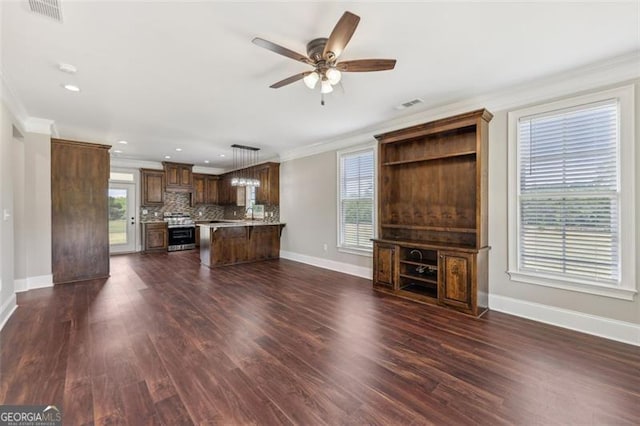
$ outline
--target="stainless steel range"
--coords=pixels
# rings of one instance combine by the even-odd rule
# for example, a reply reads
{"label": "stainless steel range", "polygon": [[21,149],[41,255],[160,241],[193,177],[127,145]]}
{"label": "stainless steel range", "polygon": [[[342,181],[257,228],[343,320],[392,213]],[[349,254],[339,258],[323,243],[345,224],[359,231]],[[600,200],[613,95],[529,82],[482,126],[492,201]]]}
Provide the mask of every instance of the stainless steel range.
{"label": "stainless steel range", "polygon": [[167,222],[168,230],[168,251],[175,251],[193,249],[195,248],[195,223],[189,215],[185,213],[176,213],[164,212],[164,221]]}

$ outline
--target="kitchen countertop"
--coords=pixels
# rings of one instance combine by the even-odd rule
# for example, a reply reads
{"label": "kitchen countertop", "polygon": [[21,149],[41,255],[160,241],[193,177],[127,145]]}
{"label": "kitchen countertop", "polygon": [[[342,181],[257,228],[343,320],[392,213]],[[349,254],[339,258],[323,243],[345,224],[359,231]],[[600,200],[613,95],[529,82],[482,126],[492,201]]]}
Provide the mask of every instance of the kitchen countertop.
{"label": "kitchen countertop", "polygon": [[258,226],[270,226],[275,225],[284,226],[286,223],[276,222],[265,222],[261,221],[241,220],[234,221],[230,220],[226,221],[227,220],[219,222],[196,223],[198,226],[211,228],[230,227]]}

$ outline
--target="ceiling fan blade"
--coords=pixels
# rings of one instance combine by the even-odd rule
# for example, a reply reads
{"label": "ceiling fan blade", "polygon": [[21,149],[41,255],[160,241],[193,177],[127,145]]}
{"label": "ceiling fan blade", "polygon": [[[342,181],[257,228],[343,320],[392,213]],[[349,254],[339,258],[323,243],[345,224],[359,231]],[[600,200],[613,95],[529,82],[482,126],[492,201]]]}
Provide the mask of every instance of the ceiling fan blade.
{"label": "ceiling fan blade", "polygon": [[342,16],[334,28],[325,46],[323,54],[324,59],[331,61],[339,57],[347,44],[348,44],[358,25],[360,17],[347,11]]}
{"label": "ceiling fan blade", "polygon": [[343,61],[336,64],[337,69],[343,72],[360,72],[381,71],[394,69],[396,63],[396,59],[364,59],[360,60]]}
{"label": "ceiling fan blade", "polygon": [[279,88],[290,84],[302,79],[307,75],[312,73],[312,71],[307,71],[309,72],[304,72],[287,78],[275,83],[270,86],[270,88]]}
{"label": "ceiling fan blade", "polygon": [[251,41],[255,44],[259,46],[272,51],[279,54],[287,57],[310,65],[315,64],[309,58],[304,55],[298,53],[274,43],[264,39],[256,37]]}

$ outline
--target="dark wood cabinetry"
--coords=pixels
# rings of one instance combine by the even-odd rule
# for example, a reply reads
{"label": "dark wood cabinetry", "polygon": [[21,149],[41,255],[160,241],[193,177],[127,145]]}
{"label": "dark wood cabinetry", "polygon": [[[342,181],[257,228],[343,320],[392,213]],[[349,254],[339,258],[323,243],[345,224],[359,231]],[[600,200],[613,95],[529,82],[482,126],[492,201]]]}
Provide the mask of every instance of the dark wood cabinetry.
{"label": "dark wood cabinetry", "polygon": [[[374,241],[374,288],[424,302],[444,305],[478,316],[487,309],[487,250],[487,195],[488,123],[493,116],[484,109],[376,136],[379,141],[378,212],[378,239]],[[393,278],[391,284],[386,281],[389,275]]]}
{"label": "dark wood cabinetry", "polygon": [[394,289],[394,285],[397,281],[394,276],[395,274],[395,246],[386,244],[374,244],[374,262],[375,266],[374,273],[374,284],[384,286]]}
{"label": "dark wood cabinetry", "polygon": [[144,206],[162,206],[164,202],[165,178],[165,174],[162,170],[141,169],[141,184],[142,188],[141,205]]}
{"label": "dark wood cabinetry", "polygon": [[256,204],[271,205],[279,205],[279,163],[274,163],[270,162],[257,166],[255,173],[257,178],[260,182],[260,186],[256,188]]}
{"label": "dark wood cabinetry", "polygon": [[163,222],[155,222],[151,223],[144,223],[142,230],[142,242],[144,252],[162,251],[166,251],[168,246],[168,233],[167,224]]}
{"label": "dark wood cabinetry", "polygon": [[72,141],[51,139],[51,186],[52,208],[52,264],[53,280],[55,284],[109,277],[108,194],[108,185],[110,169],[109,146]]}
{"label": "dark wood cabinetry", "polygon": [[193,182],[192,205],[213,205],[218,204],[218,176],[202,174],[197,174],[193,173]]}
{"label": "dark wood cabinetry", "polygon": [[[260,185],[256,189],[256,204],[269,205],[279,205],[279,163],[268,162],[243,170],[248,175],[254,177],[260,181]],[[236,205],[241,206],[245,204],[245,188],[231,186],[231,181],[235,173],[231,172],[220,176],[217,187],[218,191],[218,204],[223,205]]]}
{"label": "dark wood cabinetry", "polygon": [[193,189],[193,180],[192,171],[193,165],[187,164],[167,162],[163,162],[166,182],[165,185],[167,191],[182,192],[191,192]]}
{"label": "dark wood cabinetry", "polygon": [[251,225],[227,226],[203,225],[199,226],[200,230],[200,260],[204,265],[212,267],[279,258],[280,248],[280,237],[284,224],[272,224],[270,225]]}

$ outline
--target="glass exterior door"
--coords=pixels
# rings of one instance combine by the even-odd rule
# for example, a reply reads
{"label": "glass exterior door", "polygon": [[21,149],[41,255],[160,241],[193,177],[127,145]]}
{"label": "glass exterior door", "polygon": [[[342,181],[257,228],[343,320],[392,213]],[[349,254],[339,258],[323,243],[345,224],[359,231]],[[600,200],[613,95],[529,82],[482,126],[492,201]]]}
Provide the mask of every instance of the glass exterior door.
{"label": "glass exterior door", "polygon": [[109,233],[110,249],[111,253],[118,253],[135,252],[135,183],[110,183],[109,190]]}

